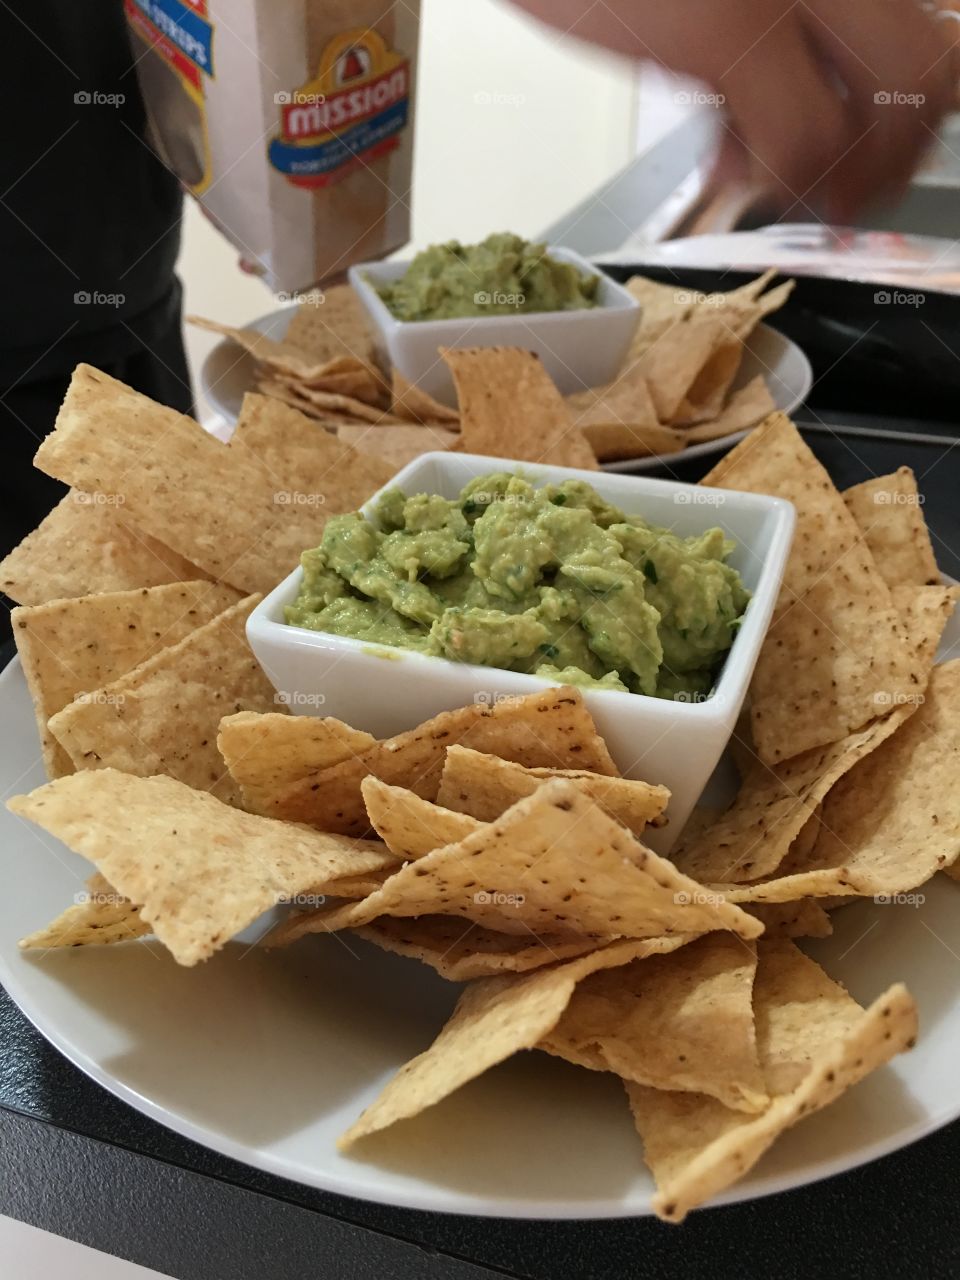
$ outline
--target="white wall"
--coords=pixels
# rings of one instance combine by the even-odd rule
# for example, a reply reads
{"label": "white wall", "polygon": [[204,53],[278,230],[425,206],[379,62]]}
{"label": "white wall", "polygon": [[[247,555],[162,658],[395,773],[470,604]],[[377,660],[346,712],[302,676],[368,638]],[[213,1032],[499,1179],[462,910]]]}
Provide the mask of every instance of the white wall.
{"label": "white wall", "polygon": [[[502,0],[424,0],[415,170],[413,242],[417,248],[442,238],[478,239],[493,230],[510,229],[531,236],[585,196],[634,155],[636,119],[634,70],[631,66],[536,25]],[[236,253],[189,201],[180,266],[186,293],[186,311],[239,325],[276,305],[262,283],[238,271]],[[188,348],[195,373],[216,337],[188,328]]]}

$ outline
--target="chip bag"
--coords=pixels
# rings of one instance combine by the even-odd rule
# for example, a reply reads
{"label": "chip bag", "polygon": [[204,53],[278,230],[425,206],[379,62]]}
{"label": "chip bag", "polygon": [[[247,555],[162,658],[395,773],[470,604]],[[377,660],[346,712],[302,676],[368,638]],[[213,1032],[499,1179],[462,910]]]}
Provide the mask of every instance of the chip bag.
{"label": "chip bag", "polygon": [[384,256],[409,238],[409,193],[412,157],[412,118],[420,0],[125,0],[126,14],[154,147],[216,224],[275,291],[298,291],[341,273],[354,262]]}

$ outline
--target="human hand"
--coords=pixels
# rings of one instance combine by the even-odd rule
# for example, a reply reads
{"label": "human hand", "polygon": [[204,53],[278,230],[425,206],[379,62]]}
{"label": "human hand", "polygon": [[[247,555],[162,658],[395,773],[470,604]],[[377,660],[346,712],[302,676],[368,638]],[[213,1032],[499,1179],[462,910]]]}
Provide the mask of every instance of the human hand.
{"label": "human hand", "polygon": [[724,132],[717,163],[717,177],[744,180],[764,189],[782,210],[818,209],[837,222],[847,220],[868,202],[896,199],[910,179],[956,94],[958,68],[954,23],[939,23],[912,0],[709,0],[607,0],[600,6],[580,0],[514,0],[523,10],[565,32],[635,58],[655,60],[669,71],[702,80],[724,105]]}

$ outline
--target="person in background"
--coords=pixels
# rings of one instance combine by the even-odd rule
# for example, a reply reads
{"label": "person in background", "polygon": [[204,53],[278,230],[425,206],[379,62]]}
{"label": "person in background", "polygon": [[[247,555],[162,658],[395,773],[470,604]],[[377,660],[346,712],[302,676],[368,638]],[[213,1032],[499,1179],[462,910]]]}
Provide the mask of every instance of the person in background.
{"label": "person in background", "polygon": [[812,210],[837,223],[849,220],[867,204],[899,198],[957,93],[956,24],[919,0],[650,0],[512,0],[522,9],[556,29],[632,58],[653,60],[669,71],[704,81],[723,104],[722,142],[714,182],[742,179],[765,189],[773,202],[799,220],[810,220]]}
{"label": "person in background", "polygon": [[[0,472],[0,557],[13,548],[60,499],[66,488],[35,469],[31,461],[41,439],[51,430],[75,364],[86,360],[157,400],[189,412],[193,398],[182,339],[180,285],[173,271],[179,248],[182,198],[178,181],[154,155],[145,139],[145,118],[120,0],[86,0],[81,4],[52,3],[23,7],[21,18],[9,6],[0,7],[0,25],[7,69],[0,86],[6,130],[0,156],[0,259],[4,315],[0,338],[0,428],[3,448]],[[9,634],[8,601],[0,611],[0,640]]]}

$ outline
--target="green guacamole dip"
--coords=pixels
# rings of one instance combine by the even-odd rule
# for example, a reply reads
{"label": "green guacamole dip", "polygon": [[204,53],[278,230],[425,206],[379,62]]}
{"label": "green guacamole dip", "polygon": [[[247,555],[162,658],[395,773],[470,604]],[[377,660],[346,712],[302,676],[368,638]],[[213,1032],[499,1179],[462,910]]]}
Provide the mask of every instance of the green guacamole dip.
{"label": "green guacamole dip", "polygon": [[545,245],[531,243],[512,233],[496,233],[477,245],[465,246],[456,241],[430,247],[418,254],[402,277],[377,291],[393,315],[401,321],[418,321],[477,316],[560,311],[595,307],[599,277],[582,274],[574,265],[549,257]]}
{"label": "green guacamole dip", "polygon": [[708,695],[750,598],[737,572],[725,563],[734,546],[718,527],[685,539],[605,503],[590,485],[577,479],[537,488],[519,475],[495,473],[472,480],[454,502],[435,495],[388,491],[378,502],[374,524],[358,512],[331,517],[320,546],[302,554],[303,580],[297,600],[285,609],[288,624],[477,664],[536,674],[553,682],[685,699]]}

